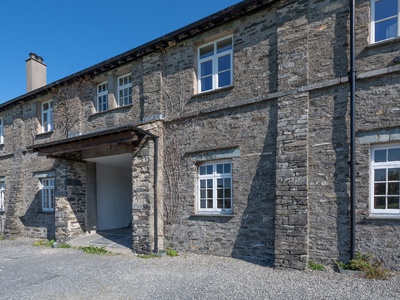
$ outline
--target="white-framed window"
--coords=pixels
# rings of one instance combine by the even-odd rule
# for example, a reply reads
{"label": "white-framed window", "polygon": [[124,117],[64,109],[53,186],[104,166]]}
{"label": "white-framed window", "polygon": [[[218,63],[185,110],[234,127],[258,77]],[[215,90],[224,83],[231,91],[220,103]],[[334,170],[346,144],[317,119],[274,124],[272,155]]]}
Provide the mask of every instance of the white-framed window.
{"label": "white-framed window", "polygon": [[3,144],[4,144],[4,123],[3,118],[0,118],[0,145]]}
{"label": "white-framed window", "polygon": [[107,82],[103,82],[97,85],[97,112],[107,111],[108,109],[108,84]]}
{"label": "white-framed window", "polygon": [[219,161],[217,162],[204,163],[198,167],[198,212],[221,213],[232,213],[232,163],[229,161]]}
{"label": "white-framed window", "polygon": [[370,177],[370,210],[371,214],[400,214],[400,145],[389,145],[391,146],[379,147],[375,147],[371,148]]}
{"label": "white-framed window", "polygon": [[41,207],[43,212],[54,212],[54,178],[45,178],[41,179],[41,201],[42,207]]}
{"label": "white-framed window", "polygon": [[371,0],[371,42],[373,43],[393,38],[399,36],[399,14],[400,0]]}
{"label": "white-framed window", "polygon": [[132,104],[132,78],[131,74],[128,74],[117,78],[118,88],[118,106],[124,106]]}
{"label": "white-framed window", "polygon": [[41,104],[41,108],[42,118],[41,117],[42,123],[42,133],[45,133],[53,131],[53,101],[51,100]]}
{"label": "white-framed window", "polygon": [[0,177],[0,212],[4,212],[5,210],[5,179],[4,177]]}
{"label": "white-framed window", "polygon": [[198,90],[200,93],[233,85],[233,37],[229,36],[204,45],[198,48]]}

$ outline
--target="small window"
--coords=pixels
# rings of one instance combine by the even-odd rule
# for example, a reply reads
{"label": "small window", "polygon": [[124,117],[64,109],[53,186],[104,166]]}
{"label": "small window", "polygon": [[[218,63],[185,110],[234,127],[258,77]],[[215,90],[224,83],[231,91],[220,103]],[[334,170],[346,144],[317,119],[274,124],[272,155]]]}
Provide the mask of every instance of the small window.
{"label": "small window", "polygon": [[399,0],[371,0],[371,41],[372,43],[381,41],[393,38],[399,36],[399,24],[398,20],[399,12]]}
{"label": "small window", "polygon": [[371,151],[371,171],[370,175],[371,186],[370,199],[371,213],[384,214],[400,214],[400,145],[392,146],[385,148],[373,148]]}
{"label": "small window", "polygon": [[97,86],[97,112],[107,111],[108,109],[108,84],[107,82],[103,82],[98,85]]}
{"label": "small window", "polygon": [[0,118],[0,144],[4,144],[4,127],[3,118]]}
{"label": "small window", "polygon": [[216,162],[214,163],[206,163],[198,167],[198,212],[224,213],[232,213],[232,166],[231,162]]}
{"label": "small window", "polygon": [[42,109],[42,133],[45,133],[53,131],[53,101],[49,101],[42,103],[41,107]]}
{"label": "small window", "polygon": [[4,212],[5,210],[5,179],[4,177],[0,177],[0,212]]}
{"label": "small window", "polygon": [[119,77],[117,80],[118,82],[118,105],[120,106],[124,106],[132,104],[132,76],[130,74]]}
{"label": "small window", "polygon": [[227,37],[207,44],[198,48],[198,89],[200,93],[225,87],[232,85],[233,79],[232,69],[233,63],[233,42],[232,37]]}
{"label": "small window", "polygon": [[46,178],[41,180],[41,195],[42,211],[45,212],[54,212],[54,178]]}

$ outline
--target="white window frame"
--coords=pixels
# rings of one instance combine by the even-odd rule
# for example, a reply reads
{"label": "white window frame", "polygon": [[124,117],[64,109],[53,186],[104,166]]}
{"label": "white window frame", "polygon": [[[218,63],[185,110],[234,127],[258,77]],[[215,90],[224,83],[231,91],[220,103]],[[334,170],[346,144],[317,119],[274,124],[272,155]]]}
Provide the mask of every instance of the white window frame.
{"label": "white window frame", "polygon": [[[130,105],[132,104],[132,75],[130,74],[126,74],[117,78],[117,86],[118,102],[118,106],[120,107]],[[122,79],[123,83],[121,84],[120,85]]]}
{"label": "white window frame", "polygon": [[0,212],[4,212],[5,210],[5,179],[4,177],[0,177]]}
{"label": "white window frame", "polygon": [[3,118],[0,117],[0,145],[4,144],[4,123]]}
{"label": "white window frame", "polygon": [[[108,82],[106,81],[103,82],[97,85],[96,89],[97,93],[96,108],[97,112],[107,111],[108,109]],[[104,106],[105,104],[105,108]]]}
{"label": "white window frame", "polygon": [[41,208],[43,212],[54,212],[55,201],[54,192],[54,183],[55,179],[53,178],[45,178],[41,179]]}
{"label": "white window frame", "polygon": [[[49,101],[43,102],[41,105],[41,113],[42,133],[52,132],[53,130],[53,101],[51,100]],[[46,109],[44,108],[46,104],[49,107]]]}
{"label": "white window frame", "polygon": [[396,38],[400,35],[400,21],[399,23],[400,17],[400,0],[397,0],[397,12],[393,12],[393,13],[394,14],[389,17],[380,20],[376,20],[375,16],[376,8],[375,3],[381,0],[370,0],[371,8],[370,13],[371,13],[370,17],[371,23],[370,33],[371,33],[370,39],[371,43],[381,42],[384,41],[395,38],[395,37],[387,38],[379,41],[375,41],[375,25],[378,23],[392,19],[397,19],[397,33]]}
{"label": "white window frame", "polygon": [[[226,214],[231,214],[233,210],[233,197],[232,174],[232,161],[214,161],[212,162],[205,162],[198,166],[197,175],[198,178],[197,183],[197,209],[199,213]],[[225,199],[229,200],[230,207],[222,208],[218,208],[218,191],[217,180],[223,179],[223,187],[225,187],[225,180],[228,180],[229,184],[228,189],[230,189],[230,197],[225,197],[221,200],[224,207],[225,205]],[[224,165],[229,163],[230,169],[230,173],[217,173],[217,165]],[[201,168],[209,168],[212,167],[212,174],[205,174],[201,175]],[[208,205],[208,200],[211,200],[211,198],[207,198],[208,194],[207,190],[212,190],[212,208],[207,207]],[[212,183],[212,188],[208,188],[208,182],[204,182],[206,186],[202,185],[202,181],[206,181],[211,179]],[[204,199],[201,194],[202,190],[204,191],[203,196],[206,195]],[[222,188],[223,195],[225,195],[224,188]]]}
{"label": "white window frame", "polygon": [[[233,36],[231,35],[216,40],[212,42],[199,46],[197,50],[197,55],[198,59],[197,66],[198,92],[200,93],[207,92],[224,88],[229,87],[233,85]],[[219,77],[218,64],[218,59],[226,55],[230,55],[230,69],[224,70],[220,73],[222,73],[228,70],[230,71],[230,84],[219,87],[219,83],[218,81]],[[201,72],[202,68],[201,69],[201,64],[209,61],[213,62],[212,63],[212,85],[211,89],[203,90],[202,89],[201,81],[203,77],[201,76]],[[227,50],[217,54],[217,43],[231,38],[231,48]],[[202,49],[211,45],[213,45],[214,54],[205,58],[201,58],[201,49]],[[210,76],[203,76],[208,77]]]}
{"label": "white window frame", "polygon": [[[398,161],[375,162],[375,152],[379,150],[386,150],[386,157],[388,154],[388,150],[393,149],[400,149],[400,144],[395,145],[377,146],[371,147],[370,154],[370,215],[398,215],[400,218],[400,209],[387,209],[389,208],[381,209],[375,209],[375,196],[379,196],[381,195],[375,195],[375,183],[379,184],[385,183],[385,194],[380,197],[386,197],[386,205],[387,203],[387,198],[391,196],[400,196],[400,195],[388,195],[388,183],[396,183],[397,180],[388,181],[388,169],[393,168],[400,168],[400,160]],[[386,181],[381,181],[375,180],[375,169],[386,169]],[[398,180],[398,184],[400,185],[400,180]]]}

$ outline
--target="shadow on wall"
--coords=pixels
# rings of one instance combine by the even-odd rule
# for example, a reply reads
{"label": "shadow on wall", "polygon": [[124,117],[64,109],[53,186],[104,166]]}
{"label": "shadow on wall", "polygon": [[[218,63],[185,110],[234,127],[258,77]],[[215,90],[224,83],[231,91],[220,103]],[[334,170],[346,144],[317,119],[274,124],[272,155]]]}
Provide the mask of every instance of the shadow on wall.
{"label": "shadow on wall", "polygon": [[275,205],[276,183],[276,141],[277,109],[277,104],[275,101],[270,107],[267,128],[267,133],[264,139],[264,143],[263,147],[250,188],[247,200],[247,204],[244,210],[237,237],[231,255],[236,258],[261,265],[270,266],[274,266],[275,222]]}
{"label": "shadow on wall", "polygon": [[54,212],[41,212],[41,201],[40,190],[35,196],[33,200],[23,216],[19,217],[21,221],[25,227],[25,235],[37,238],[55,239],[55,216]]}

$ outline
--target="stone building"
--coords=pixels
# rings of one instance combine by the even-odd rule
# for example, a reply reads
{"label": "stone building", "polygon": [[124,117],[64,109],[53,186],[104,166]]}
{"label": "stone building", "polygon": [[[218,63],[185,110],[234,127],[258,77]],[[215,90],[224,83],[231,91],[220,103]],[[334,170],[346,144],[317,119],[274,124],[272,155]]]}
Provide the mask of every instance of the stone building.
{"label": "stone building", "polygon": [[[351,91],[352,31],[349,0],[317,0],[301,1],[247,0],[141,46],[50,84],[45,81],[46,67],[42,58],[32,53],[27,60],[27,93],[0,105],[0,168],[1,234],[54,238],[63,241],[96,231],[125,227],[132,228],[132,249],[136,252],[151,252],[168,247],[183,251],[228,256],[278,267],[304,269],[309,260],[324,263],[350,259],[352,239],[357,250],[373,254],[395,269],[400,259],[397,241],[400,237],[400,98],[399,8],[396,1],[358,0],[355,9],[355,131],[351,127]],[[351,160],[355,166],[355,221],[352,227],[351,192]],[[351,157],[351,132],[355,132],[355,157]]]}

